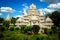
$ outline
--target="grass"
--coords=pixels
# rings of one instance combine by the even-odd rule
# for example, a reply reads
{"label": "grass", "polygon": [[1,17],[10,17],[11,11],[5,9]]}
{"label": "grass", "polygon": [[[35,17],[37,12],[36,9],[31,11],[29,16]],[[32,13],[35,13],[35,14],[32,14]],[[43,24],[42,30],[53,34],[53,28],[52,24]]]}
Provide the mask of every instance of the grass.
{"label": "grass", "polygon": [[2,38],[1,36],[0,40],[39,40],[37,39],[42,40],[59,40],[57,38],[59,37],[55,34],[51,35],[42,34],[32,35],[34,34],[30,35],[21,33],[21,31],[19,30],[9,31],[11,30],[5,30],[4,32],[0,32],[2,34]]}

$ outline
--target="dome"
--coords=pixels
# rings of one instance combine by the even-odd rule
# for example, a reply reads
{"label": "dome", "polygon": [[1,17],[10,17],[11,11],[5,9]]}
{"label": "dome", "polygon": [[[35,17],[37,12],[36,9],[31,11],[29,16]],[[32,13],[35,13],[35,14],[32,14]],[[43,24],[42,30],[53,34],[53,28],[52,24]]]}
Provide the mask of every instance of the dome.
{"label": "dome", "polygon": [[52,23],[52,20],[48,17],[47,16],[46,21],[51,21]]}
{"label": "dome", "polygon": [[18,18],[16,22],[22,22],[23,20],[20,16],[19,20]]}
{"label": "dome", "polygon": [[30,7],[30,9],[36,9],[36,7],[33,3]]}

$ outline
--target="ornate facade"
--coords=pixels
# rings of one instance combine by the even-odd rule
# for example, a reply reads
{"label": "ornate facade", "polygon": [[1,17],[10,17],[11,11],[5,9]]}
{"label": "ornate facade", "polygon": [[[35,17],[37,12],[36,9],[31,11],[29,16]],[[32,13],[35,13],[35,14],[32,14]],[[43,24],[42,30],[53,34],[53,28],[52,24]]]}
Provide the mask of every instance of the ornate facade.
{"label": "ornate facade", "polygon": [[[42,30],[43,32],[42,28],[51,28],[52,24],[53,25],[52,21],[48,16],[45,20],[44,13],[43,9],[40,9],[40,12],[38,12],[35,5],[33,4],[31,5],[30,6],[30,7],[28,11],[28,12],[27,14],[25,7],[24,10],[23,14],[24,13],[22,18],[21,16],[18,20],[17,18],[16,24],[17,26],[20,25],[39,25],[41,29],[40,28],[40,32]],[[9,21],[9,18],[5,19],[7,20],[8,19]],[[9,16],[8,15],[8,17],[9,17]]]}
{"label": "ornate facade", "polygon": [[38,12],[35,5],[33,4],[31,5],[30,6],[30,7],[27,14],[26,10],[25,8],[23,13],[24,13],[23,17],[20,17],[16,22],[20,25],[24,24],[25,25],[38,25],[42,28],[51,27],[49,26],[53,25],[52,21],[48,16],[45,21],[44,14],[44,13],[43,9],[40,9],[40,12]]}

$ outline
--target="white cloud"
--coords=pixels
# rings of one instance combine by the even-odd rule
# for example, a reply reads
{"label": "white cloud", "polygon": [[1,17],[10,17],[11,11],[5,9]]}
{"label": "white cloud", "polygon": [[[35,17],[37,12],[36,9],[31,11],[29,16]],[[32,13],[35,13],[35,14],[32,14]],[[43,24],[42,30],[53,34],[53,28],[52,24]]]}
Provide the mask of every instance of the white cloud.
{"label": "white cloud", "polygon": [[26,6],[24,7],[27,9],[30,7]]}
{"label": "white cloud", "polygon": [[60,9],[60,3],[56,3],[58,4],[51,4],[47,7],[49,8],[58,9]]}
{"label": "white cloud", "polygon": [[21,15],[18,15],[14,16],[14,18],[20,17],[24,17]]}
{"label": "white cloud", "polygon": [[15,11],[15,10],[10,7],[2,7],[0,8],[1,12],[10,12],[11,13]]}
{"label": "white cloud", "polygon": [[[43,8],[42,11],[43,9],[44,14],[46,12],[47,13],[51,13],[55,11],[54,9]],[[41,9],[37,9],[40,11]]]}
{"label": "white cloud", "polygon": [[2,14],[3,13],[0,13],[0,17]]}
{"label": "white cloud", "polygon": [[56,10],[52,9],[44,8],[43,10],[46,12],[51,13],[55,11]]}
{"label": "white cloud", "polygon": [[30,7],[26,5],[28,4],[26,3],[22,4],[23,8],[24,6],[23,10],[25,7],[26,10]]}

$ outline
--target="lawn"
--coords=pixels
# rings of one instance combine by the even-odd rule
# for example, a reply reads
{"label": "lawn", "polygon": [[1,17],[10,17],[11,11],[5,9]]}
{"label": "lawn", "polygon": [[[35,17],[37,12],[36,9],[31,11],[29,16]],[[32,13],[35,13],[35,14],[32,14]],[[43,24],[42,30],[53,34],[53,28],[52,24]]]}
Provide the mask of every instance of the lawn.
{"label": "lawn", "polygon": [[0,38],[0,40],[54,40],[52,39],[57,40],[55,36],[57,35],[49,36],[51,35],[42,34],[30,35],[21,33],[20,30],[16,30],[12,31],[8,30],[3,31],[5,32],[0,32],[0,36],[3,36],[1,37]]}

